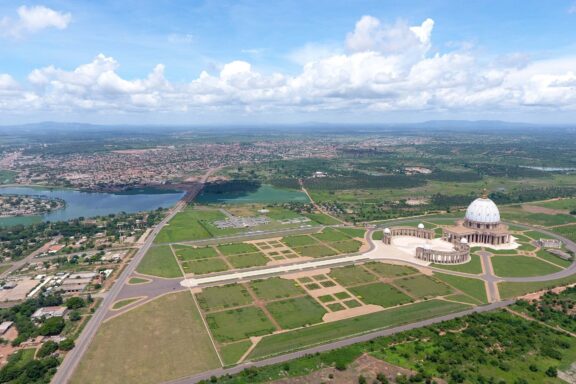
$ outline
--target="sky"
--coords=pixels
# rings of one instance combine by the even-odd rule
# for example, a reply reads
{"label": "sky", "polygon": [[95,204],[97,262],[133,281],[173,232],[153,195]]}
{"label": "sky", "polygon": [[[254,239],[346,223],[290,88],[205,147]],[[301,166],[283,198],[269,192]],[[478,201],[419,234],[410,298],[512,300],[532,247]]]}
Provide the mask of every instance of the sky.
{"label": "sky", "polygon": [[382,123],[413,122],[440,119],[499,120],[539,123],[572,123],[576,117],[576,0],[480,0],[472,1],[450,0],[203,0],[49,0],[38,2],[4,0],[0,2],[0,124],[58,121],[112,124],[249,124],[326,122],[331,123]]}

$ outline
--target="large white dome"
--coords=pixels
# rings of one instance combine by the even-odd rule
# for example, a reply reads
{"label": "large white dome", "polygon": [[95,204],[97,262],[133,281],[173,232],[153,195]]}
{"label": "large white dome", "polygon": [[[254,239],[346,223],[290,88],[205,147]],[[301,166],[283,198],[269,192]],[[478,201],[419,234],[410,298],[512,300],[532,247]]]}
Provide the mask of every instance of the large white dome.
{"label": "large white dome", "polygon": [[478,198],[471,203],[467,208],[465,218],[469,221],[481,223],[494,224],[500,222],[500,215],[499,210],[495,203],[491,199],[487,198]]}

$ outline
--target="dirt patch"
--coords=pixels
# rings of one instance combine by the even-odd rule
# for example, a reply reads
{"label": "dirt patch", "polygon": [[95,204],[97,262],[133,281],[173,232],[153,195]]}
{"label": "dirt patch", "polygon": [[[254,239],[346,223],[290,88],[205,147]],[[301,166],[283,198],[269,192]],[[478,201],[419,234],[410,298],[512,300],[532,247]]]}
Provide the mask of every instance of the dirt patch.
{"label": "dirt patch", "polygon": [[538,213],[550,215],[563,214],[567,214],[570,212],[567,210],[555,209],[538,206],[532,205],[524,204],[521,206],[524,211],[531,213]]}
{"label": "dirt patch", "polygon": [[[324,368],[305,376],[282,379],[270,382],[276,384],[303,384],[320,383],[343,384],[357,383],[360,375],[366,378],[367,383],[372,383],[376,378],[379,373],[384,374],[391,383],[396,383],[396,378],[401,375],[408,376],[414,375],[416,372],[390,364],[386,362],[365,354],[360,357],[355,361],[344,371],[339,371],[332,367]],[[446,384],[444,380],[436,379],[437,384]]]}
{"label": "dirt patch", "polygon": [[576,284],[572,284],[570,285],[558,287],[551,289],[543,290],[525,295],[518,298],[528,301],[535,300],[539,300],[544,294],[550,291],[554,293],[558,294],[562,292],[571,287],[572,287],[576,286]]}
{"label": "dirt patch", "polygon": [[323,317],[323,323],[332,322],[350,318],[368,314],[381,311],[385,308],[377,305],[368,304],[355,308],[347,309],[334,312],[326,313]]}

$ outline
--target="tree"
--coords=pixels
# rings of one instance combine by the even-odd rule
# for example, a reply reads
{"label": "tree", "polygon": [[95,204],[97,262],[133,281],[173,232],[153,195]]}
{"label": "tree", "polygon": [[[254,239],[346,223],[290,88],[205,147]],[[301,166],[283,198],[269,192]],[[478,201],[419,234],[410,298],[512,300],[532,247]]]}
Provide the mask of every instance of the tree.
{"label": "tree", "polygon": [[361,374],[358,378],[358,384],[366,384],[367,382],[366,378],[362,375]]}
{"label": "tree", "polygon": [[81,319],[81,315],[79,311],[77,310],[72,310],[69,315],[69,319],[74,322],[79,321]]}
{"label": "tree", "polygon": [[80,297],[72,297],[68,299],[65,304],[68,309],[78,309],[84,307],[86,304],[84,300]]}
{"label": "tree", "polygon": [[40,348],[37,353],[37,357],[41,358],[47,356],[51,355],[53,353],[58,350],[58,344],[55,342],[50,340],[46,342],[40,347]]}
{"label": "tree", "polygon": [[61,341],[59,345],[59,349],[63,351],[68,351],[74,348],[75,346],[75,344],[73,340],[71,339],[66,339],[62,341]]}
{"label": "tree", "polygon": [[61,333],[64,328],[65,324],[63,317],[53,317],[46,320],[41,326],[38,331],[40,335],[44,336],[48,336],[57,335]]}
{"label": "tree", "polygon": [[553,367],[549,367],[545,372],[545,374],[549,377],[557,377],[558,371],[557,373],[557,368]]}

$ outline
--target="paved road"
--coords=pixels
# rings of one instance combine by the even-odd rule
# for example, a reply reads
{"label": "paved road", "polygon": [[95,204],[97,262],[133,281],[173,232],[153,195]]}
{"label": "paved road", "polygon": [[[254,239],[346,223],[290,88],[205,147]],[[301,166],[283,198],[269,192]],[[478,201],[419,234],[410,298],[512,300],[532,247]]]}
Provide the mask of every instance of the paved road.
{"label": "paved road", "polygon": [[509,300],[473,308],[468,310],[421,321],[365,334],[337,341],[311,348],[274,357],[254,362],[246,362],[230,368],[222,368],[209,371],[189,377],[175,380],[169,382],[166,384],[193,384],[203,380],[209,380],[211,376],[220,376],[228,374],[236,374],[249,367],[260,367],[274,364],[278,364],[308,355],[340,348],[351,345],[356,343],[368,341],[378,337],[389,336],[398,333],[439,323],[445,321],[469,315],[473,313],[478,313],[490,311],[510,305],[515,301]]}

